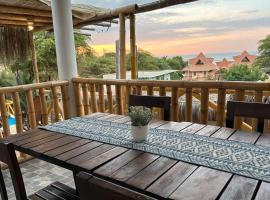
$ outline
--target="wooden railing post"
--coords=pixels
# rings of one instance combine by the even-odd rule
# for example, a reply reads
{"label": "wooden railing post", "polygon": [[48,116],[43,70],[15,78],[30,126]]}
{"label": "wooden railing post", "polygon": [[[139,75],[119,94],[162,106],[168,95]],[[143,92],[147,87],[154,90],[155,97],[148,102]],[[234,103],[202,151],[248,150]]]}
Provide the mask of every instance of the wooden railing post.
{"label": "wooden railing post", "polygon": [[28,113],[28,117],[30,128],[32,129],[36,128],[37,124],[36,121],[35,110],[34,106],[33,97],[32,90],[27,90],[26,93],[27,101]]}
{"label": "wooden railing post", "polygon": [[186,93],[185,95],[186,99],[185,114],[185,119],[186,121],[191,122],[192,120],[192,88],[186,88]]}
{"label": "wooden railing post", "polygon": [[48,123],[48,111],[46,99],[45,94],[45,90],[44,88],[40,88],[39,91],[40,100],[41,104],[41,109],[42,123],[43,125],[47,125]]}
{"label": "wooden railing post", "polygon": [[57,122],[60,121],[60,115],[59,117],[60,113],[59,105],[58,101],[57,90],[56,86],[52,86],[51,90],[52,94],[53,105],[55,117],[55,121]]}
{"label": "wooden railing post", "polygon": [[99,112],[105,112],[104,97],[104,88],[103,84],[99,84],[98,87],[99,101],[98,100],[99,104]]}
{"label": "wooden railing post", "polygon": [[138,95],[142,95],[142,86],[136,86],[136,94]]}
{"label": "wooden railing post", "polygon": [[22,133],[23,131],[23,121],[21,108],[20,103],[19,93],[18,92],[14,92],[13,94],[12,92],[12,96],[14,108],[15,115],[16,125],[16,129],[17,133]]}
{"label": "wooden railing post", "polygon": [[70,97],[69,96],[68,90],[68,86],[64,85],[61,86],[62,99],[63,103],[64,117],[65,120],[70,118],[70,114],[69,101]]}
{"label": "wooden railing post", "polygon": [[126,110],[128,113],[129,103],[129,99],[131,91],[131,86],[130,85],[126,85],[126,100],[127,110]]}
{"label": "wooden railing post", "polygon": [[93,113],[97,112],[98,109],[97,108],[96,92],[96,89],[95,84],[91,84],[89,85],[91,100],[91,108]]}
{"label": "wooden railing post", "polygon": [[224,89],[218,89],[218,93],[217,106],[216,119],[218,127],[219,126],[224,126],[225,118],[225,111],[226,95],[226,90]]}
{"label": "wooden railing post", "polygon": [[112,90],[111,85],[106,84],[108,85],[106,85],[107,93],[108,103],[108,107],[109,113],[113,113],[113,103]]}
{"label": "wooden railing post", "polygon": [[9,117],[6,106],[6,101],[5,94],[1,93],[0,94],[0,105],[1,115],[3,126],[3,136],[5,137],[10,135],[9,119]]}
{"label": "wooden railing post", "polygon": [[153,91],[153,86],[148,86],[147,89],[147,95],[149,96],[153,96],[154,92]]}
{"label": "wooden railing post", "polygon": [[209,89],[207,88],[202,88],[201,91],[201,123],[206,124],[207,124],[208,118],[208,110],[209,94]]}
{"label": "wooden railing post", "polygon": [[85,115],[88,115],[90,113],[89,110],[90,106],[89,105],[89,100],[88,89],[88,85],[85,83],[82,84],[83,100],[83,106]]}
{"label": "wooden railing post", "polygon": [[[256,91],[255,92],[255,102],[260,102],[261,104],[263,96],[263,91],[259,90],[258,90]],[[252,119],[252,131],[257,131],[258,120],[256,119]]]}
{"label": "wooden railing post", "polygon": [[[234,100],[237,101],[244,101],[245,97],[245,90],[236,90],[235,92],[235,96]],[[242,127],[241,126],[243,119],[242,117],[235,117],[234,124],[234,128],[238,129]]]}
{"label": "wooden railing post", "polygon": [[121,115],[122,113],[123,115],[123,111],[122,98],[122,94],[121,87],[120,85],[116,85],[116,95],[117,109],[117,114]]}
{"label": "wooden railing post", "polygon": [[172,120],[177,122],[178,120],[179,122],[179,113],[178,98],[178,89],[177,87],[173,87],[172,90],[172,97],[171,101],[172,107]]}
{"label": "wooden railing post", "polygon": [[83,108],[81,96],[80,84],[78,83],[73,83],[74,85],[74,90],[75,98],[76,108],[77,116],[82,116],[83,114]]}

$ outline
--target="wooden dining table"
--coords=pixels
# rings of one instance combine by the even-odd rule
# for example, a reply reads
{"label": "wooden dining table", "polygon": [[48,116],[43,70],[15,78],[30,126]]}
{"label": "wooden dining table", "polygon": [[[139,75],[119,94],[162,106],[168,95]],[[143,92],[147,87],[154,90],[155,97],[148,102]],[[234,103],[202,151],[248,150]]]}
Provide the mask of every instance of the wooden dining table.
{"label": "wooden dining table", "polygon": [[[30,155],[34,157],[73,171],[75,174],[81,171],[89,172],[123,186],[128,187],[137,191],[154,197],[158,199],[210,200],[211,199],[228,200],[232,199],[243,200],[253,199],[258,200],[265,200],[270,199],[270,183],[206,167],[188,163],[162,156],[109,144],[60,133],[47,131],[42,129],[33,129],[21,134],[11,136],[6,139],[14,144],[16,150]],[[248,133],[233,129],[223,127],[186,122],[171,122],[159,120],[153,120],[150,124],[150,128],[161,129],[166,129],[176,131],[181,131],[186,133],[237,141],[270,147],[270,134],[261,134],[257,132]],[[94,117],[100,120],[129,124],[131,120],[127,116],[104,113],[95,113],[87,117]]]}

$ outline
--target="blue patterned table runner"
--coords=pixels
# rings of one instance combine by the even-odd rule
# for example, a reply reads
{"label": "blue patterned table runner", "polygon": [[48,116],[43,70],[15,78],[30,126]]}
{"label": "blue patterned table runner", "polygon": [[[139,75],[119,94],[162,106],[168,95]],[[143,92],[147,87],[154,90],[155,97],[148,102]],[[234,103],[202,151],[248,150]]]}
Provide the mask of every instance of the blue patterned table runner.
{"label": "blue patterned table runner", "polygon": [[249,177],[265,181],[270,182],[270,148],[235,141],[231,141],[215,138],[175,131],[160,129],[150,129],[147,141],[140,143],[132,142],[131,129],[130,125],[99,120],[94,118],[78,117],[48,125],[40,128],[47,130],[80,137],[106,143],[156,154],[178,160],[194,164],[208,167]]}

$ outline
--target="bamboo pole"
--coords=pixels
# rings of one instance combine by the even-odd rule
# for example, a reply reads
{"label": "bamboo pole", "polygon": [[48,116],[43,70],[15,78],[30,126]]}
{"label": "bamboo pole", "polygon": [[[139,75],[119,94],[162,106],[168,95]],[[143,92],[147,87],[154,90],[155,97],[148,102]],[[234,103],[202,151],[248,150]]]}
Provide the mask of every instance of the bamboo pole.
{"label": "bamboo pole", "polygon": [[119,23],[120,27],[119,31],[120,31],[119,37],[120,49],[120,79],[126,79],[126,68],[125,64],[126,50],[126,38],[125,21],[125,15],[122,13],[120,13],[119,16]]}
{"label": "bamboo pole", "polygon": [[[236,90],[235,95],[235,96],[234,100],[237,101],[244,101],[245,95],[245,90]],[[243,121],[243,118],[241,117],[235,117],[234,124],[234,128],[238,129],[241,128],[241,125]]]}
{"label": "bamboo pole", "polygon": [[225,118],[225,111],[226,95],[226,90],[224,89],[218,89],[218,93],[217,108],[216,117],[217,125],[222,127],[224,126]]}
{"label": "bamboo pole", "polygon": [[207,124],[208,118],[208,110],[209,94],[209,89],[207,88],[202,88],[201,91],[201,123],[203,124]]}
{"label": "bamboo pole", "polygon": [[89,105],[89,100],[88,89],[88,85],[85,83],[82,84],[83,98],[83,106],[85,115],[88,115],[90,113],[89,110],[90,106]]}
{"label": "bamboo pole", "polygon": [[127,85],[126,88],[126,101],[127,109],[124,111],[128,112],[130,98],[131,88],[131,86]]}
{"label": "bamboo pole", "polygon": [[136,26],[135,21],[136,19],[134,14],[131,14],[130,17],[130,50],[131,66],[131,79],[137,79],[137,72],[138,72],[137,68],[137,64],[136,47]]}
{"label": "bamboo pole", "polygon": [[64,85],[62,85],[61,88],[62,97],[63,105],[64,118],[65,120],[70,118],[70,112],[69,103],[69,99],[68,86]]}
{"label": "bamboo pole", "polygon": [[98,103],[99,101],[99,112],[105,112],[104,96],[104,87],[101,83],[98,87],[99,99]]}
{"label": "bamboo pole", "polygon": [[56,122],[60,121],[60,111],[58,103],[57,89],[56,86],[53,86],[51,89],[52,94],[53,108],[54,108],[55,120]]}
{"label": "bamboo pole", "polygon": [[136,94],[138,95],[142,95],[142,86],[136,86]]}
{"label": "bamboo pole", "polygon": [[13,103],[14,107],[15,115],[16,125],[16,129],[17,133],[22,133],[23,131],[23,121],[21,109],[20,102],[19,93],[17,92],[13,93],[12,94]]}
{"label": "bamboo pole", "polygon": [[6,103],[5,105],[6,101],[5,95],[6,94],[0,93],[0,108],[2,121],[3,127],[3,137],[6,137],[10,135],[9,118],[8,111],[7,113]]}
{"label": "bamboo pole", "polygon": [[154,92],[153,94],[153,86],[148,86],[147,89],[147,95],[149,96],[153,96]]}
{"label": "bamboo pole", "polygon": [[113,105],[112,90],[111,85],[106,85],[107,93],[108,103],[109,113],[112,113],[113,115]]}
{"label": "bamboo pole", "polygon": [[[262,101],[263,95],[263,91],[259,90],[258,90],[256,91],[255,92],[255,102],[257,102],[261,103]],[[254,118],[252,120],[252,131],[257,131],[258,120]]]}
{"label": "bamboo pole", "polygon": [[90,84],[89,87],[91,99],[91,108],[93,113],[97,112],[98,109],[97,108],[96,93],[96,89],[95,84]]}
{"label": "bamboo pole", "polygon": [[123,111],[122,98],[122,94],[121,87],[120,85],[116,85],[116,95],[117,109],[117,114],[121,115],[122,113],[123,115]]}
{"label": "bamboo pole", "polygon": [[80,84],[76,83],[74,83],[74,91],[75,97],[76,109],[77,115],[78,117],[83,115],[83,108],[82,101],[81,97]]}
{"label": "bamboo pole", "polygon": [[29,39],[29,44],[31,51],[32,66],[34,74],[35,79],[35,83],[39,83],[39,73],[37,63],[37,58],[35,49],[34,36],[33,31],[29,31],[28,33]]}
{"label": "bamboo pole", "polygon": [[159,96],[166,96],[166,88],[164,87],[160,87],[159,90]]}
{"label": "bamboo pole", "polygon": [[185,95],[186,99],[185,114],[185,120],[189,122],[193,121],[192,120],[192,88],[186,88]]}
{"label": "bamboo pole", "polygon": [[35,114],[35,110],[34,106],[33,97],[32,90],[27,90],[29,91],[26,91],[27,102],[28,112],[28,116],[29,124],[31,129],[35,129],[37,125],[36,120]]}
{"label": "bamboo pole", "polygon": [[44,88],[40,88],[39,91],[40,100],[41,104],[41,108],[42,122],[43,125],[47,125],[48,123],[48,110],[46,101],[45,92]]}
{"label": "bamboo pole", "polygon": [[179,119],[179,112],[178,97],[178,88],[174,87],[172,89],[172,97],[171,101],[172,107],[172,120],[177,122]]}

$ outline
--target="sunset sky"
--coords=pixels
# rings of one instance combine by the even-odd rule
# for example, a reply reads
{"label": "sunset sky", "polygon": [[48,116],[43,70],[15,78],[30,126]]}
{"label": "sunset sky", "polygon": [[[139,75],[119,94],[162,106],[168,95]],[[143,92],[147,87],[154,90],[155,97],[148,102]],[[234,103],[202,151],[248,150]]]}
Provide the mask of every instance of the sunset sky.
{"label": "sunset sky", "polygon": [[[138,48],[152,52],[155,56],[168,56],[190,54],[195,54],[201,51],[208,53],[225,52],[230,52],[246,50],[255,51],[257,48],[258,41],[270,34],[270,0],[201,0],[193,3],[179,5],[151,12],[139,14],[136,21],[137,29],[137,42]],[[118,25],[113,25],[109,30],[98,28],[98,31],[92,33],[92,40],[90,44],[100,53],[105,52],[114,51],[114,44],[119,34],[119,29]],[[89,4],[100,7],[113,8],[135,3],[140,4],[152,2],[149,0],[104,0],[100,1],[92,0],[72,0],[73,3],[78,3]],[[127,39],[129,35],[128,28],[127,28]],[[128,39],[126,44],[129,45]],[[127,20],[127,26],[129,21]]]}

